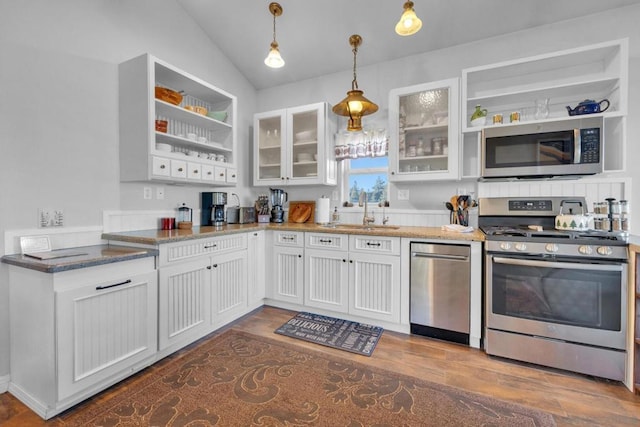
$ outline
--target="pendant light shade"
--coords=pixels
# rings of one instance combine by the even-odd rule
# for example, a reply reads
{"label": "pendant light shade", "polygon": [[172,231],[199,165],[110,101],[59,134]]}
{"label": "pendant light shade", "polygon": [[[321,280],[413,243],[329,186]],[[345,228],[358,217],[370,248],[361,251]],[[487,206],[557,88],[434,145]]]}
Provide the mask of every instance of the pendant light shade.
{"label": "pendant light shade", "polygon": [[267,56],[264,61],[266,65],[272,68],[280,68],[284,66],[285,62],[281,56],[279,51],[278,44],[276,40],[276,16],[282,15],[283,11],[281,5],[275,2],[269,3],[269,10],[273,17],[273,40],[270,46],[270,50]]}
{"label": "pendant light shade", "polygon": [[402,36],[406,36],[411,35],[416,33],[420,30],[422,26],[422,22],[417,16],[413,8],[414,4],[412,1],[408,0],[404,4],[404,11],[399,21],[396,25],[395,29],[396,33]]}
{"label": "pendant light shade", "polygon": [[356,73],[356,64],[357,48],[362,44],[362,38],[358,35],[351,35],[349,42],[353,49],[354,59],[352,89],[347,92],[347,96],[339,103],[333,107],[332,111],[338,115],[348,117],[348,122],[347,131],[362,131],[362,124],[361,120],[363,116],[375,113],[378,109],[377,105],[369,100],[363,95],[363,91],[358,89]]}

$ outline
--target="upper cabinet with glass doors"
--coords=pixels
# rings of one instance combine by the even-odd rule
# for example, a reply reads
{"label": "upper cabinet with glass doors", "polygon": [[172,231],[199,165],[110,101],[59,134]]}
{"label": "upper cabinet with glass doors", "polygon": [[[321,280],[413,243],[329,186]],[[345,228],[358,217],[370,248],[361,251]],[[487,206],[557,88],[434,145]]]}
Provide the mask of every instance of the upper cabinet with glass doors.
{"label": "upper cabinet with glass doors", "polygon": [[389,117],[390,139],[389,163],[390,181],[413,181],[458,179],[459,103],[459,78],[450,79],[391,90],[389,97]]}
{"label": "upper cabinet with glass doors", "polygon": [[298,107],[254,114],[254,177],[253,182],[255,186],[263,186],[310,185],[317,184],[336,185],[337,170],[332,140],[335,129],[335,120],[327,116],[329,108],[326,103],[318,103]]}

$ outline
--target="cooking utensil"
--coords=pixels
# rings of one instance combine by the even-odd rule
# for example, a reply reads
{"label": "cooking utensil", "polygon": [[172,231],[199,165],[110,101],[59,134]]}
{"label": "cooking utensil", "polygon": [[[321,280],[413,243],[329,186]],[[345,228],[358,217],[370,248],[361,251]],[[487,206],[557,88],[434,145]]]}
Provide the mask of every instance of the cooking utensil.
{"label": "cooking utensil", "polygon": [[[584,207],[581,201],[577,200],[568,200],[570,199],[560,201],[560,208],[559,213],[555,218],[555,228],[559,230],[582,231],[593,229],[593,218],[585,213]],[[581,210],[581,214],[573,214],[573,210],[569,208],[569,214],[563,214],[563,209],[565,204],[576,204],[580,206]]]}

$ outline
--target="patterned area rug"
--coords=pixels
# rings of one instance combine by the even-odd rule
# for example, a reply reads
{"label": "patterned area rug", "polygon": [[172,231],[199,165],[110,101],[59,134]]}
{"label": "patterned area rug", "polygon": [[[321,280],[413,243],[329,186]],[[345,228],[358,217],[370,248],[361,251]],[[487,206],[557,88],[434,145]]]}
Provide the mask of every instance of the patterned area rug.
{"label": "patterned area rug", "polygon": [[550,414],[418,379],[397,374],[274,340],[232,330],[196,345],[187,355],[171,362],[139,381],[119,386],[121,393],[109,393],[110,398],[103,397],[67,412],[55,419],[57,425],[131,426],[350,426],[554,426],[555,422]]}
{"label": "patterned area rug", "polygon": [[371,356],[384,329],[379,327],[306,312],[300,312],[277,329],[276,333],[287,336],[367,356]]}

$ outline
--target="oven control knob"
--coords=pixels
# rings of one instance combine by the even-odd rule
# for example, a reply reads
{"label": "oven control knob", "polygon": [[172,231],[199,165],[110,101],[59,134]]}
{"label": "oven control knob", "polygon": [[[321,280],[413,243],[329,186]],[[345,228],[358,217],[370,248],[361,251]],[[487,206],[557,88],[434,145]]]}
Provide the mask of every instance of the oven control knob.
{"label": "oven control knob", "polygon": [[511,244],[508,242],[504,242],[500,243],[500,249],[504,250],[506,251],[511,249]]}
{"label": "oven control knob", "polygon": [[516,243],[515,246],[516,251],[525,251],[527,248],[526,244],[524,243]]}
{"label": "oven control knob", "polygon": [[588,255],[592,254],[593,250],[591,246],[581,245],[583,246],[579,246],[578,251],[580,254],[584,255]]}
{"label": "oven control knob", "polygon": [[550,243],[545,245],[545,250],[548,252],[554,253],[558,251],[559,249],[558,245],[556,244]]}
{"label": "oven control knob", "polygon": [[597,253],[600,255],[606,256],[611,255],[613,251],[612,251],[611,247],[606,246],[602,246],[597,248]]}

